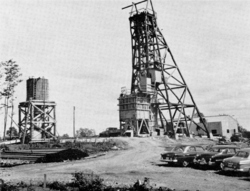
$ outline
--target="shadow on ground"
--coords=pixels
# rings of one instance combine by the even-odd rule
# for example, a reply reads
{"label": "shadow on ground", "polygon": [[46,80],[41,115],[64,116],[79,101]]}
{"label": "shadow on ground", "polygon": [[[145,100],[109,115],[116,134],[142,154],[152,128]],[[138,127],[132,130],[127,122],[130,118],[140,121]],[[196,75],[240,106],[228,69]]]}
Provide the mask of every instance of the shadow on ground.
{"label": "shadow on ground", "polygon": [[179,168],[182,166],[172,165],[164,163],[157,163],[151,162],[152,165],[162,167],[168,167],[175,168]]}
{"label": "shadow on ground", "polygon": [[229,177],[245,177],[247,179],[250,179],[250,178],[247,177],[249,176],[245,173],[235,172],[230,172],[218,171],[214,173],[220,175],[221,175]]}
{"label": "shadow on ground", "polygon": [[243,178],[238,180],[240,180],[249,181],[250,183],[250,177],[247,177]]}

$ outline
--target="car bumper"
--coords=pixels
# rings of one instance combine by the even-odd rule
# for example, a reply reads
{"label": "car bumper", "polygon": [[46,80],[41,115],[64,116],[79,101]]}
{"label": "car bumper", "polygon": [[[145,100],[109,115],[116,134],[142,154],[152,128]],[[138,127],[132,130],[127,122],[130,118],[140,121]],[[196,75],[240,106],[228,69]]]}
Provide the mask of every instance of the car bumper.
{"label": "car bumper", "polygon": [[208,165],[210,166],[214,166],[212,167],[219,165],[215,162],[213,162],[209,161]]}
{"label": "car bumper", "polygon": [[210,161],[209,161],[208,165],[212,167],[219,167],[222,161],[223,160],[218,160],[214,162]]}
{"label": "car bumper", "polygon": [[161,159],[161,162],[173,163],[177,163],[179,161],[177,159],[171,160],[173,159]]}
{"label": "car bumper", "polygon": [[229,171],[242,172],[248,172],[248,169],[244,169],[240,168],[242,169],[237,169],[229,167],[225,167],[224,166],[223,171]]}

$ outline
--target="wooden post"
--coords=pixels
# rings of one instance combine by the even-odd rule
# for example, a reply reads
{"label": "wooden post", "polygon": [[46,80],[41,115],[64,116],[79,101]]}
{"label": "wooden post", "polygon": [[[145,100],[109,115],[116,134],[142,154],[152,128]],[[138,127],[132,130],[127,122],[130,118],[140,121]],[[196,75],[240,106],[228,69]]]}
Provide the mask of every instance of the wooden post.
{"label": "wooden post", "polygon": [[8,100],[5,96],[5,103],[4,110],[5,108],[4,117],[4,127],[3,140],[5,140],[6,136],[7,121],[8,111]]}
{"label": "wooden post", "polygon": [[26,119],[25,117],[25,125],[23,135],[22,144],[26,143],[25,142],[26,132],[27,128],[27,124],[30,113],[30,107],[31,103],[29,101],[28,103],[27,112],[25,112],[26,117],[25,115]]}
{"label": "wooden post", "polygon": [[55,121],[54,126],[54,135],[56,138],[56,130],[57,132],[56,123],[57,123],[56,118],[56,105],[52,107],[54,107],[54,123]]}
{"label": "wooden post", "polygon": [[47,178],[45,173],[44,175],[44,179],[43,188],[46,188],[46,178]]}
{"label": "wooden post", "polygon": [[75,105],[73,108],[73,136],[75,139]]}
{"label": "wooden post", "polygon": [[19,138],[21,138],[21,131],[22,133],[21,125],[22,127],[21,120],[21,107],[19,104],[18,108],[19,106],[19,117],[18,121],[19,133]]}
{"label": "wooden post", "polygon": [[34,126],[33,124],[34,120],[33,122],[34,118],[34,108],[32,104],[30,104],[30,140],[32,141],[34,138]]}

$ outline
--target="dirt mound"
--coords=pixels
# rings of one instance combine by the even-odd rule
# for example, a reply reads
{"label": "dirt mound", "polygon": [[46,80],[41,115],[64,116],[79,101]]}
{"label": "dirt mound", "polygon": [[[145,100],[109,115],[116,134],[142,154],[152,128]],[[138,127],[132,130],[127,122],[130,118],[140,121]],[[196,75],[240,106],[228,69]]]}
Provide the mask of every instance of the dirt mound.
{"label": "dirt mound", "polygon": [[36,160],[36,163],[40,163],[57,162],[62,162],[66,160],[78,160],[86,157],[89,156],[87,153],[77,149],[68,149],[56,153],[50,154],[48,154],[43,157]]}
{"label": "dirt mound", "polygon": [[184,137],[183,137],[177,140],[176,139],[172,139],[166,136],[164,137],[157,137],[157,139],[159,139],[162,143],[164,145],[167,147],[170,146],[174,146],[180,144],[199,144],[204,146],[205,147],[209,145],[213,145],[217,143],[216,142],[210,139],[206,138],[194,137],[196,138]]}
{"label": "dirt mound", "polygon": [[115,146],[121,149],[127,149],[129,144],[128,143],[127,141],[119,139],[120,138],[115,138],[117,139],[110,139],[109,142]]}

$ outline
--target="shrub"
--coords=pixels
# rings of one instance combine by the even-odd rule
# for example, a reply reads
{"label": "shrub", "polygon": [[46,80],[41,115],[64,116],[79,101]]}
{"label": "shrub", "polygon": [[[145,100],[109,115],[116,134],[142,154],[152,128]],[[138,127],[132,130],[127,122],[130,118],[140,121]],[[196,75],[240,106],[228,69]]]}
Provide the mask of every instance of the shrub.
{"label": "shrub", "polygon": [[72,181],[72,187],[78,187],[80,191],[81,190],[95,191],[99,191],[102,190],[104,186],[103,179],[102,179],[97,175],[96,175],[93,173],[75,172],[76,173],[72,173],[73,178]]}
{"label": "shrub", "polygon": [[60,182],[56,181],[55,182],[49,183],[48,182],[47,187],[54,190],[58,190],[62,191],[69,190],[67,188],[67,184],[63,183],[65,182]]}
{"label": "shrub", "polygon": [[17,191],[18,189],[18,187],[17,186],[10,183],[3,183],[0,188],[1,191],[9,191],[9,190],[13,191]]}
{"label": "shrub", "polygon": [[74,143],[69,141],[67,141],[64,143],[64,147],[67,148],[73,148],[74,147]]}

